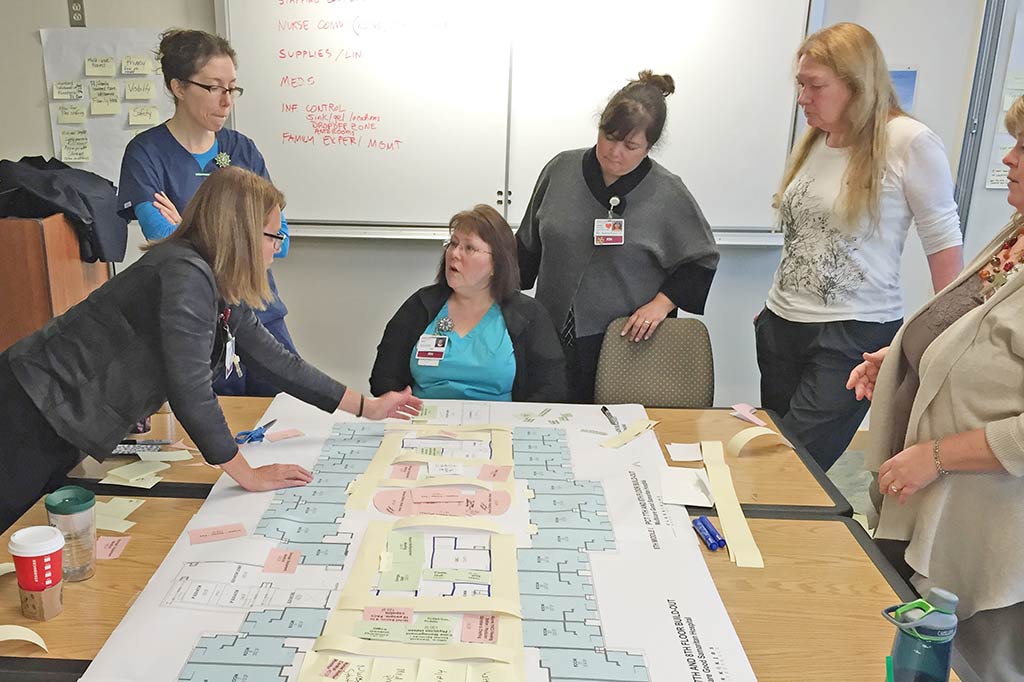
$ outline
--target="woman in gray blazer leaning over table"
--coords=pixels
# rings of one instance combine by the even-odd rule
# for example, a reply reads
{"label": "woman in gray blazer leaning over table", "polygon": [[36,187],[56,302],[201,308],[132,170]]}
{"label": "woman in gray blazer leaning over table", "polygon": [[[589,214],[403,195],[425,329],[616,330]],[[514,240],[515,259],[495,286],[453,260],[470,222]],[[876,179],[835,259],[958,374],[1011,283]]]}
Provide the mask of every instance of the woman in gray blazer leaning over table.
{"label": "woman in gray blazer leaning over table", "polygon": [[273,464],[254,468],[249,465],[230,433],[210,383],[215,373],[236,371],[239,359],[262,371],[286,392],[326,411],[341,410],[373,419],[416,415],[422,402],[407,389],[373,398],[352,391],[286,350],[260,323],[254,313],[272,297],[265,272],[279,246],[280,211],[285,198],[270,182],[249,171],[232,167],[213,172],[190,201],[180,225],[168,238],[147,247],[147,253],[76,306],[0,354],[0,529],[8,527],[46,490],[77,463],[80,450],[102,461],[132,426],[168,400],[176,416],[209,463],[219,466],[246,490],[259,491],[302,485],[313,479],[310,472],[297,465]]}

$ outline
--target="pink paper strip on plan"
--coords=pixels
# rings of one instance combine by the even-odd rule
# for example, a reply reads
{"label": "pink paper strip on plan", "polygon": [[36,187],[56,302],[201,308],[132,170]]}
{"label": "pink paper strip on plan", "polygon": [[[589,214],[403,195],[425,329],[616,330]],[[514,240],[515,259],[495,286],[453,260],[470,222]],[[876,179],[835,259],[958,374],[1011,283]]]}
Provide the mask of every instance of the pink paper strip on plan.
{"label": "pink paper strip on plan", "polygon": [[190,544],[194,545],[230,539],[248,535],[243,524],[237,523],[211,527],[189,530]]}
{"label": "pink paper strip on plan", "polygon": [[500,466],[496,465],[485,464],[481,468],[478,476],[479,480],[490,481],[506,481],[510,475],[512,467],[507,465]]}
{"label": "pink paper strip on plan", "polygon": [[130,536],[123,536],[121,537],[98,537],[96,543],[96,559],[116,559],[121,555],[131,538]]}
{"label": "pink paper strip on plan", "polygon": [[467,643],[488,643],[492,644],[497,642],[497,630],[498,624],[496,615],[478,614],[465,614],[463,618],[461,641]]}
{"label": "pink paper strip on plan", "polygon": [[300,561],[302,554],[296,550],[289,551],[276,548],[270,551],[263,567],[264,572],[277,573],[295,573]]}
{"label": "pink paper strip on plan", "polygon": [[413,622],[413,616],[414,612],[412,608],[388,607],[366,607],[363,611],[363,620],[374,622],[400,622],[409,623]]}
{"label": "pink paper strip on plan", "polygon": [[398,480],[418,480],[421,463],[414,462],[406,462],[392,465],[391,472],[391,478]]}
{"label": "pink paper strip on plan", "polygon": [[759,426],[767,426],[766,422],[765,422],[755,415],[756,408],[748,404],[742,403],[732,405],[732,409],[736,411],[733,414],[739,418]]}
{"label": "pink paper strip on plan", "polygon": [[265,434],[266,439],[273,442],[291,438],[300,437],[306,435],[301,430],[294,428],[281,430],[269,432]]}
{"label": "pink paper strip on plan", "polygon": [[349,668],[350,664],[349,662],[338,658],[331,658],[328,663],[328,665],[320,672],[320,677],[332,679],[337,679]]}

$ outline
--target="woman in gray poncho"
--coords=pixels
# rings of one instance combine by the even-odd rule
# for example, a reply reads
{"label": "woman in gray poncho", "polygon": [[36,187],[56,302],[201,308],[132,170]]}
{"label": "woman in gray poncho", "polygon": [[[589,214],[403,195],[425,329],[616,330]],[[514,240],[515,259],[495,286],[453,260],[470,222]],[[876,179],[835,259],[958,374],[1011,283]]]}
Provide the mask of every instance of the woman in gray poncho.
{"label": "woman in gray poncho", "polygon": [[678,308],[701,315],[720,258],[708,223],[681,179],[647,156],[660,137],[666,120],[665,98],[675,90],[672,77],[644,71],[612,97],[601,116],[596,146],[563,152],[554,157],[541,172],[517,234],[522,289],[537,285],[536,298],[547,308],[559,331],[566,354],[572,403],[592,403],[598,355],[607,326],[617,317],[629,317],[619,333],[638,343],[650,338],[661,322]]}

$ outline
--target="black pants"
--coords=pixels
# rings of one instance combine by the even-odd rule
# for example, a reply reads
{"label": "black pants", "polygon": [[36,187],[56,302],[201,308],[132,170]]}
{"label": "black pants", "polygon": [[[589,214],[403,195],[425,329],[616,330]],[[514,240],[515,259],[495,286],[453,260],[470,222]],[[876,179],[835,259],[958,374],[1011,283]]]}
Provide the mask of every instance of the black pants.
{"label": "black pants", "polygon": [[59,437],[24,391],[12,373],[7,352],[0,354],[0,532],[7,529],[46,492],[50,492],[63,483],[67,472],[76,465],[79,459],[78,449]]}
{"label": "black pants", "polygon": [[862,353],[874,351],[890,344],[903,320],[881,323],[863,322],[854,320],[820,323],[798,323],[787,321],[765,308],[755,323],[757,357],[761,375],[761,406],[776,412],[782,418],[779,426],[786,435],[804,445],[818,464],[827,471],[847,448],[870,405],[867,400],[857,401],[854,392],[845,388],[851,370],[863,360]]}
{"label": "black pants", "polygon": [[597,366],[604,334],[598,334],[589,336],[576,338],[573,345],[568,346],[563,343],[563,348],[566,358],[570,394],[569,402],[579,404],[593,404]]}

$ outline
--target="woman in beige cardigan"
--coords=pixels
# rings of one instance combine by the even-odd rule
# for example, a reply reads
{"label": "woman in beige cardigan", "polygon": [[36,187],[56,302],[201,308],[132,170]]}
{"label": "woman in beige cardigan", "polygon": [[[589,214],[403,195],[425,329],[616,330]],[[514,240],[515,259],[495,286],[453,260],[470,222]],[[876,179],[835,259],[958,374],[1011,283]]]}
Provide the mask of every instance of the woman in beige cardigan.
{"label": "woman in beige cardigan", "polygon": [[866,464],[877,476],[881,505],[875,541],[908,573],[920,594],[935,585],[950,589],[960,597],[957,649],[985,682],[1024,679],[1024,503],[1024,274],[1024,185],[1024,98],[1018,98],[1006,115],[1006,127],[1018,142],[1002,161],[1008,166],[1009,203],[1017,210],[1012,221],[963,272],[904,324],[889,347],[864,355],[865,361],[851,372],[847,387],[872,400],[871,445]]}

